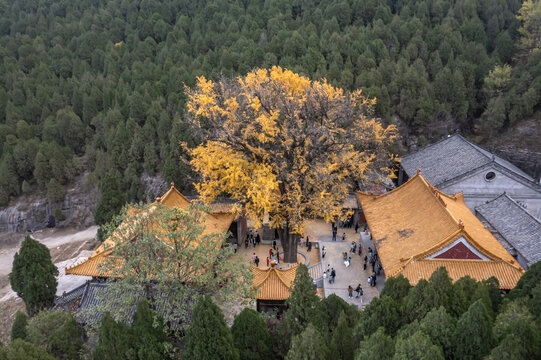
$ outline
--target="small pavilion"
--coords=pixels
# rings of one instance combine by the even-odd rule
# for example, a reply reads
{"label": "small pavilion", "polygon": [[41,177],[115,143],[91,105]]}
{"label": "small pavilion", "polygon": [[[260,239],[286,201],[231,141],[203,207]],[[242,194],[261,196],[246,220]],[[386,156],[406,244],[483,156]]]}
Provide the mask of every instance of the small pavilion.
{"label": "small pavilion", "polygon": [[514,287],[524,272],[523,268],[469,209],[466,205],[462,193],[447,195],[432,186],[421,174],[420,169],[418,173],[401,186],[387,193],[380,195],[365,193],[356,193],[365,215],[384,271],[387,276],[396,276],[400,274],[409,279],[411,285],[416,285],[420,279],[428,279],[434,271],[443,266],[447,269],[450,277],[455,281],[464,276],[469,276],[478,281],[487,279],[493,276],[499,280],[500,288],[508,290]]}
{"label": "small pavilion", "polygon": [[253,266],[252,271],[254,276],[253,281],[254,285],[257,289],[256,300],[257,311],[262,312],[272,312],[277,311],[279,315],[285,310],[286,306],[285,301],[289,298],[298,267],[298,264],[286,269],[279,269],[273,260],[268,268],[263,269]]}
{"label": "small pavilion", "polygon": [[[112,254],[115,243],[115,232],[109,238],[105,240],[99,248],[87,259],[70,267],[66,267],[65,271],[66,275],[70,274],[74,275],[89,276],[102,278],[111,277],[101,269],[102,266]],[[230,207],[226,208],[222,207],[214,208],[211,205],[211,212],[205,221],[203,234],[216,233],[223,233],[229,231],[238,214]],[[188,199],[177,190],[172,182],[170,189],[160,198],[157,198],[155,202],[150,205],[147,211],[151,211],[159,204],[165,205],[169,208],[175,207],[187,209],[192,201]],[[122,224],[118,227],[120,229],[128,224]]]}

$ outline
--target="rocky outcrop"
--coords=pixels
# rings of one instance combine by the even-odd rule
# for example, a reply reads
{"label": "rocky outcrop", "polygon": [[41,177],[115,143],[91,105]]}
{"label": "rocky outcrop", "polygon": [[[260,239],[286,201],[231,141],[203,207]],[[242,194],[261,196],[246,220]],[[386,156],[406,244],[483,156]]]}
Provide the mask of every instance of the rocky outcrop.
{"label": "rocky outcrop", "polygon": [[72,185],[67,188],[64,200],[60,203],[49,203],[44,194],[38,194],[34,193],[27,195],[20,196],[7,207],[0,208],[0,233],[23,232],[42,229],[48,226],[49,220],[54,214],[59,207],[63,214],[64,220],[55,219],[55,223],[57,227],[71,226],[79,228],[84,228],[93,225],[93,212],[96,206],[98,198],[98,191],[95,187],[89,191],[85,187],[85,181],[88,174],[83,174],[77,178]]}

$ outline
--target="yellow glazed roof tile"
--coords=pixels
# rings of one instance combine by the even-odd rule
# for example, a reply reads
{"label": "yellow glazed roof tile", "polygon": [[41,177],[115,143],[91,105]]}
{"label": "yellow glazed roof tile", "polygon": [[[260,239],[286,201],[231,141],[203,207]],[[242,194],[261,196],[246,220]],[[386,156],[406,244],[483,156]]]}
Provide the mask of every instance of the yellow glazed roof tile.
{"label": "yellow glazed roof tile", "polygon": [[[394,276],[402,273],[414,284],[421,278],[430,278],[429,272],[437,262],[445,265],[449,273],[469,275],[473,278],[482,278],[481,273],[492,270],[491,276],[495,276],[500,280],[502,287],[517,281],[523,272],[521,267],[466,206],[462,194],[446,195],[427,182],[421,175],[417,174],[404,184],[388,193],[380,195],[356,193],[370,228],[383,267],[387,276]],[[477,250],[490,260],[479,261],[484,265],[475,265],[471,261],[457,260],[422,260],[452,243],[462,236]],[[509,277],[502,272],[503,267],[516,275]],[[466,272],[469,267],[471,273]],[[495,262],[501,265],[495,266]]]}
{"label": "yellow glazed roof tile", "polygon": [[296,275],[298,264],[287,269],[278,269],[273,262],[269,268],[263,269],[253,266],[252,268],[252,272],[254,276],[253,281],[254,285],[258,290],[256,298],[262,300],[285,300],[289,297],[292,285]]}
{"label": "yellow glazed roof tile", "polygon": [[[103,273],[100,269],[110,256],[116,243],[114,237],[117,236],[116,232],[103,242],[103,243],[88,259],[83,262],[70,267],[66,267],[65,273],[70,274],[86,276],[107,277],[108,275]],[[204,226],[203,235],[214,233],[222,233],[227,231],[237,215],[235,212],[221,212],[208,214]],[[152,211],[156,208],[156,204],[160,203],[168,207],[178,207],[183,209],[187,209],[191,202],[173,186],[162,197],[157,199],[155,203],[151,204],[147,211]],[[121,229],[126,224],[122,224],[118,227]]]}

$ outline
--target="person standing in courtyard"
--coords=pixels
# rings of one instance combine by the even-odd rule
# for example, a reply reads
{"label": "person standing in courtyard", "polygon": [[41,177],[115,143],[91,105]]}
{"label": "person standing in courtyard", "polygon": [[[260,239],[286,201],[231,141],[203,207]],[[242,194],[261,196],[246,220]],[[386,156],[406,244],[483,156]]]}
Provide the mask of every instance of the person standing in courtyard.
{"label": "person standing in courtyard", "polygon": [[322,259],[324,259],[326,254],[326,248],[324,245],[322,248]]}
{"label": "person standing in courtyard", "polygon": [[342,236],[342,241],[344,241],[345,243],[346,239],[346,233],[344,232]]}
{"label": "person standing in courtyard", "polygon": [[363,270],[366,270],[367,264],[367,256],[365,255],[363,262]]}
{"label": "person standing in courtyard", "polygon": [[276,250],[276,244],[277,246],[276,240],[273,240],[272,244],[272,248]]}
{"label": "person standing in courtyard", "polygon": [[266,258],[267,266],[268,268],[270,263],[269,257]]}
{"label": "person standing in courtyard", "polygon": [[353,296],[353,289],[351,285],[349,285],[348,288],[348,294],[349,298],[352,298]]}
{"label": "person standing in courtyard", "polygon": [[234,249],[234,253],[238,253],[237,252],[238,245],[236,241],[233,245]]}
{"label": "person standing in courtyard", "polygon": [[361,297],[361,302],[362,304],[362,299],[363,291],[360,283],[359,283],[355,290],[357,294],[356,297],[357,298]]}
{"label": "person standing in courtyard", "polygon": [[258,256],[256,256],[255,261],[256,267],[259,267],[259,264],[260,260]]}
{"label": "person standing in courtyard", "polygon": [[252,256],[252,261],[254,264],[257,257],[255,253],[255,251]]}

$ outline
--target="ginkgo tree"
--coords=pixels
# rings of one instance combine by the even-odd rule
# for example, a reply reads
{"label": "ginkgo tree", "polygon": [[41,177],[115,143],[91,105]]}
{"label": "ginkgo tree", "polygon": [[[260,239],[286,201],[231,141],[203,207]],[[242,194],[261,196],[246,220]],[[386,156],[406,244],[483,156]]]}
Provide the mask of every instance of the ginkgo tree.
{"label": "ginkgo tree", "polygon": [[385,179],[392,174],[388,164],[395,158],[389,151],[389,145],[396,135],[396,128],[392,126],[385,127],[380,121],[372,116],[375,99],[368,99],[358,90],[348,94],[324,81],[314,81],[279,67],[268,69],[257,69],[239,78],[223,78],[217,83],[200,76],[194,89],[186,88],[188,98],[187,113],[196,133],[201,137],[201,145],[189,150],[192,157],[191,164],[201,177],[201,182],[196,184],[201,197],[209,203],[222,193],[238,200],[243,206],[247,216],[259,224],[268,216],[270,226],[278,231],[284,251],[284,262],[296,262],[297,242],[305,229],[305,220],[318,217],[330,221],[343,215],[342,203],[359,181],[369,178]]}

